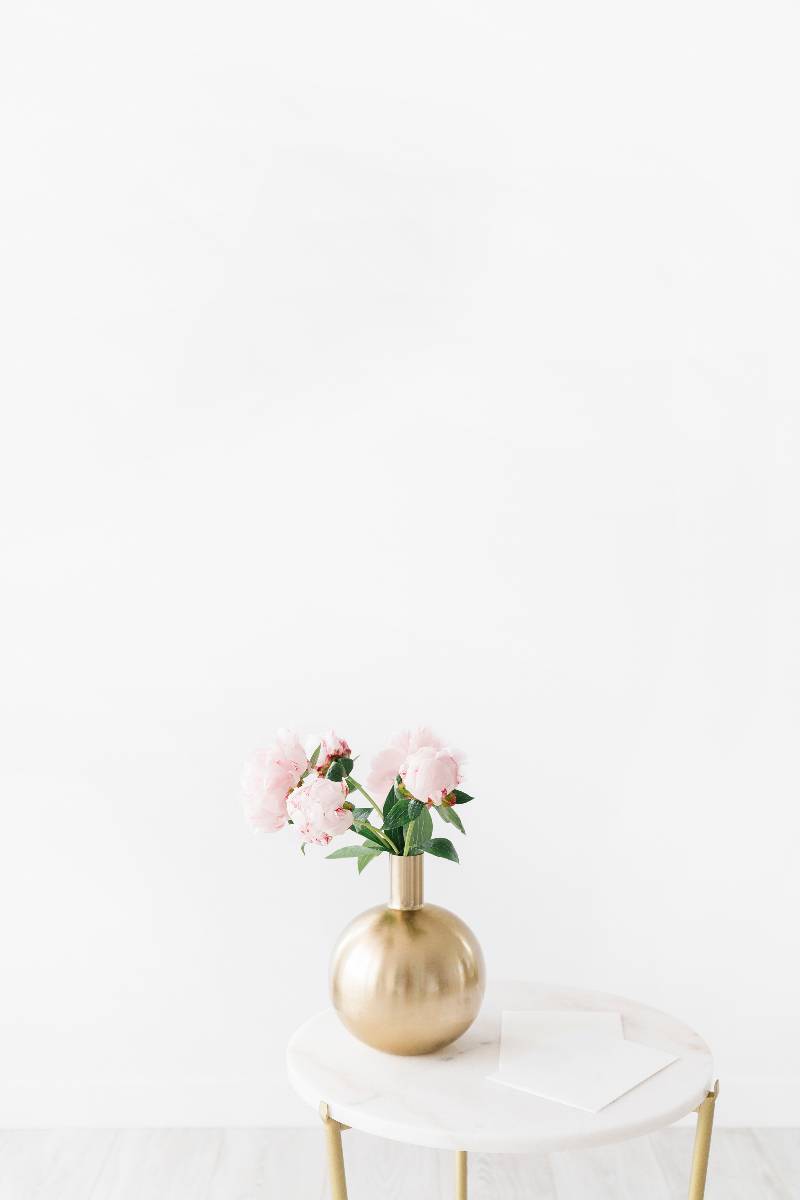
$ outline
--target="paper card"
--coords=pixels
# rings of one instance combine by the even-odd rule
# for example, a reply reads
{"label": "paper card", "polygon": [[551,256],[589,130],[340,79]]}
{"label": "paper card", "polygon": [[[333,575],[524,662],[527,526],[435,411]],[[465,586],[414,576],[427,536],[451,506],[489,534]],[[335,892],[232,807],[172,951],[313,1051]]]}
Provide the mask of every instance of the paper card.
{"label": "paper card", "polygon": [[623,1039],[620,1017],[617,1013],[504,1013],[502,1017],[501,1051],[497,1073],[489,1077],[492,1081],[589,1112],[597,1112],[676,1060],[676,1056]]}

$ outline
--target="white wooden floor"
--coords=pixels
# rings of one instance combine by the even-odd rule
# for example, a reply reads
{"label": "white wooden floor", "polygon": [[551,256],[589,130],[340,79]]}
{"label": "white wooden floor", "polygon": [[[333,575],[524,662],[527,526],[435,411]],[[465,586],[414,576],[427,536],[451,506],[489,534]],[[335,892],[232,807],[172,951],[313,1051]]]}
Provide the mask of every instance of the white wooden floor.
{"label": "white wooden floor", "polygon": [[[266,1200],[320,1200],[325,1194],[322,1136],[312,1130],[211,1129],[207,1130],[43,1131],[0,1131],[0,1200]],[[693,1130],[679,1127],[620,1146],[540,1158],[477,1155],[470,1159],[470,1200],[658,1200],[685,1200]],[[800,1130],[719,1130],[714,1135],[706,1200],[800,1200]],[[350,1200],[452,1200],[452,1161],[449,1155],[374,1139],[352,1131],[344,1134]]]}

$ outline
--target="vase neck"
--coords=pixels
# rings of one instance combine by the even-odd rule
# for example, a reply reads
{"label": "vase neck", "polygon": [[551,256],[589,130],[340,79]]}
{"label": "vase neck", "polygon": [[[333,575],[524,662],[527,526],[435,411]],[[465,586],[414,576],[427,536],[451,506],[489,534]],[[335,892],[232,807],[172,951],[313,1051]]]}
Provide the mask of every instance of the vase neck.
{"label": "vase neck", "polygon": [[406,856],[390,855],[390,891],[389,908],[400,910],[414,910],[422,907],[424,902],[423,869],[424,854]]}

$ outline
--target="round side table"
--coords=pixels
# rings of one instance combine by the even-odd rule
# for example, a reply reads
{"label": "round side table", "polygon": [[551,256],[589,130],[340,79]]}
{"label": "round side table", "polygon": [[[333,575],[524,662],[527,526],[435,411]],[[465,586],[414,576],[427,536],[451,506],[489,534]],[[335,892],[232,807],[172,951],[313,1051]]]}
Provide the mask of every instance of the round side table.
{"label": "round side table", "polygon": [[[688,1200],[703,1200],[718,1083],[712,1087],[713,1067],[710,1050],[696,1033],[670,1016],[619,997],[579,990],[523,983],[490,986],[481,1014],[468,1032],[441,1052],[420,1057],[398,1057],[375,1051],[349,1035],[331,1008],[308,1021],[292,1036],[287,1051],[288,1078],[298,1094],[320,1112],[325,1131],[333,1200],[347,1200],[341,1131],[350,1127],[389,1139],[456,1152],[456,1200],[467,1200],[467,1152],[530,1153],[587,1147],[638,1137],[673,1123],[694,1110],[698,1115]],[[594,1115],[489,1081],[498,1064],[500,1017],[503,1009],[616,1011],[621,1013],[624,1037],[676,1055],[678,1060]]]}

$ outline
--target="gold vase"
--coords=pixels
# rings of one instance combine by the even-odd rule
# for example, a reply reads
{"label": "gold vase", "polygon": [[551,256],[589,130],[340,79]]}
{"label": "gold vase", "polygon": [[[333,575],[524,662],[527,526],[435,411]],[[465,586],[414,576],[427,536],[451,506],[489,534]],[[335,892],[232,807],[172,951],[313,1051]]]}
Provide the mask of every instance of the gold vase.
{"label": "gold vase", "polygon": [[397,1055],[421,1055],[441,1049],[466,1031],[478,1015],[485,988],[485,967],[480,945],[471,930],[459,917],[443,908],[423,903],[423,855],[390,856],[390,904],[372,908],[356,917],[343,931],[333,952],[330,970],[330,988],[333,1005],[345,1026],[356,1038],[377,1049]]}

